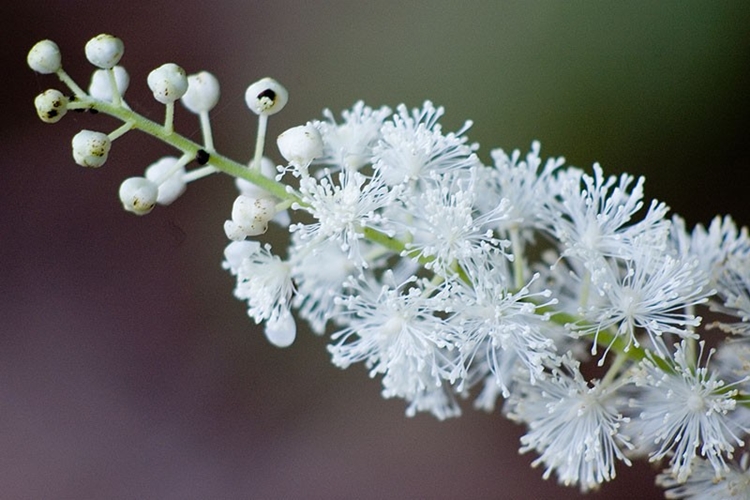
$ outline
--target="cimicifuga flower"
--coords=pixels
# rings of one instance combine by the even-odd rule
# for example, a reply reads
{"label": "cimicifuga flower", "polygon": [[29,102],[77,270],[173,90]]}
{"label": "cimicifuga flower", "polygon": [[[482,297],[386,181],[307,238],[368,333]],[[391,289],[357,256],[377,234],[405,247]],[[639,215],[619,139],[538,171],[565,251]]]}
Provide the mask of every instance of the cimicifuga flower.
{"label": "cimicifuga flower", "polygon": [[543,476],[546,480],[554,473],[562,485],[577,486],[583,491],[595,489],[603,483],[614,479],[616,474],[615,465],[618,460],[630,466],[630,461],[625,455],[625,451],[631,448],[629,436],[622,434],[622,425],[628,421],[617,408],[617,388],[619,384],[606,385],[597,380],[587,381],[580,372],[579,363],[566,355],[557,367],[553,367],[548,377],[531,382],[527,375],[520,377],[506,409],[509,418],[526,424],[529,430],[521,439],[520,453],[535,451],[540,455],[532,462],[533,466],[543,465],[545,469]]}
{"label": "cimicifuga flower", "polygon": [[[625,174],[608,177],[597,163],[589,170],[567,165],[559,154],[545,160],[538,140],[527,151],[480,148],[467,137],[471,120],[455,131],[443,130],[444,109],[427,100],[419,107],[371,107],[360,101],[337,117],[326,109],[321,120],[308,120],[281,133],[266,151],[268,117],[284,110],[291,94],[277,81],[266,76],[245,87],[244,103],[257,118],[254,149],[238,162],[221,154],[214,145],[210,117],[221,96],[218,79],[207,70],[190,75],[169,61],[142,78],[160,104],[163,120],[155,121],[132,109],[123,99],[130,82],[123,41],[106,33],[87,42],[84,53],[95,68],[86,91],[63,70],[60,49],[51,39],[33,45],[26,59],[31,70],[56,77],[68,90],[46,89],[33,100],[36,113],[45,124],[58,123],[76,111],[106,114],[122,123],[111,131],[80,130],[70,141],[75,163],[96,169],[106,163],[118,137],[137,129],[177,150],[126,176],[117,194],[124,210],[142,216],[177,201],[190,183],[222,174],[233,176],[237,188],[226,201],[224,268],[235,278],[234,296],[247,304],[247,315],[263,328],[269,343],[284,348],[295,341],[298,321],[327,340],[332,363],[341,369],[360,363],[382,383],[382,397],[404,399],[408,416],[427,411],[439,419],[460,416],[462,400],[473,399],[474,407],[490,411],[501,405],[504,414],[528,427],[519,450],[538,454],[533,465],[544,467],[544,475],[587,492],[614,478],[617,466],[640,454],[668,464],[659,480],[669,498],[748,498],[748,453],[734,461],[750,431],[750,235],[727,216],[691,230],[677,214],[667,218],[667,205],[645,199],[644,179]],[[175,100],[183,102],[177,115],[199,120],[200,142],[195,139],[195,122],[182,135],[175,123]],[[710,353],[703,359],[704,339],[720,348],[709,370]],[[701,319],[710,309],[719,314],[706,326]]]}
{"label": "cimicifuga flower", "polygon": [[659,475],[656,480],[657,485],[665,488],[665,498],[670,499],[706,500],[710,499],[723,500],[745,500],[750,498],[750,453],[744,452],[738,461],[729,463],[721,478],[716,478],[716,472],[713,466],[708,460],[700,459],[696,460],[691,475],[684,481],[678,481],[668,470]]}
{"label": "cimicifuga flower", "polygon": [[741,435],[748,433],[748,426],[739,424],[732,418],[732,414],[737,408],[737,388],[721,379],[716,371],[708,368],[714,349],[710,350],[701,367],[704,351],[704,342],[700,342],[700,352],[695,360],[687,340],[676,345],[671,365],[673,370],[665,370],[662,364],[648,358],[644,359],[634,379],[636,386],[640,388],[637,398],[631,398],[631,405],[640,412],[632,418],[630,431],[638,440],[638,445],[648,451],[651,461],[667,459],[669,463],[669,472],[680,484],[690,477],[697,459],[702,458],[710,463],[716,478],[722,477],[728,470],[727,461],[733,457],[736,446],[741,447],[744,443]]}

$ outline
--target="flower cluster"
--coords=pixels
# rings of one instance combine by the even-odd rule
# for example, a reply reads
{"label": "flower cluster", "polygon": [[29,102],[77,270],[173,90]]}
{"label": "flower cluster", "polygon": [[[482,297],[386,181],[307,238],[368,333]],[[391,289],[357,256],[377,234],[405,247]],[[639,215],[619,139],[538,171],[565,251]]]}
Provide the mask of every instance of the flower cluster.
{"label": "flower cluster", "polygon": [[[662,203],[644,200],[644,178],[606,175],[597,163],[590,172],[565,164],[564,158],[543,159],[537,141],[526,154],[493,150],[486,165],[466,136],[470,122],[455,132],[445,132],[440,123],[444,110],[428,101],[418,108],[371,108],[360,102],[337,118],[332,112],[280,134],[276,144],[285,163],[278,165],[263,155],[267,118],[283,108],[289,96],[279,83],[267,77],[249,86],[244,100],[260,120],[253,159],[242,165],[221,155],[214,149],[208,114],[219,99],[218,81],[207,71],[190,75],[168,62],[149,74],[146,82],[167,111],[162,125],[131,111],[123,96],[130,78],[118,63],[124,51],[120,39],[102,34],[86,44],[86,56],[96,67],[87,93],[63,71],[58,46],[46,39],[30,50],[28,64],[39,73],[56,73],[73,94],[48,89],[34,100],[40,119],[54,124],[70,109],[95,110],[120,118],[124,125],[110,134],[85,130],[73,137],[73,158],[80,165],[99,168],[106,160],[115,138],[137,128],[175,147],[181,154],[156,161],[141,176],[124,180],[119,192],[124,209],[143,215],[178,198],[188,183],[218,171],[237,177],[238,192],[224,227],[228,239],[223,266],[236,278],[235,297],[247,302],[249,317],[264,326],[268,341],[282,348],[294,342],[298,320],[305,320],[314,333],[329,336],[332,364],[342,368],[361,363],[382,382],[382,397],[405,399],[407,416],[426,411],[441,419],[461,415],[461,400],[473,398],[474,406],[491,411],[500,403],[505,416],[528,426],[519,450],[538,454],[534,463],[563,483],[588,491],[616,477],[616,468],[642,456],[667,467],[658,479],[670,498],[704,497],[715,492],[726,498],[750,496],[745,443],[749,429],[750,237],[727,216],[691,230]],[[179,100],[200,118],[204,143],[196,144],[173,130],[174,103]],[[271,225],[289,232],[287,248],[274,248],[257,240]],[[716,320],[706,323],[699,314],[715,314]]]}

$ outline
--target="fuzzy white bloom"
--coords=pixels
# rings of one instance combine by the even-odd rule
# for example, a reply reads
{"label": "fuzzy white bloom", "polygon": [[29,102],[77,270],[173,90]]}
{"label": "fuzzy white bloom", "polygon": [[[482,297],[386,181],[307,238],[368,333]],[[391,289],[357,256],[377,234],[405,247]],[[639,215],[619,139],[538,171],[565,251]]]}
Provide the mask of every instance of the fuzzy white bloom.
{"label": "fuzzy white bloom", "polygon": [[225,250],[225,258],[224,267],[237,277],[237,283],[234,293],[238,299],[248,301],[248,315],[258,323],[266,321],[265,333],[269,341],[279,347],[286,347],[293,342],[296,332],[296,325],[289,311],[290,300],[293,292],[293,285],[290,277],[289,266],[278,257],[272,254],[270,245],[263,246],[255,241],[231,242]]}
{"label": "fuzzy white bloom", "polygon": [[41,120],[46,123],[55,123],[61,119],[67,112],[68,98],[56,89],[49,89],[37,96],[34,101],[35,107],[38,115]]}
{"label": "fuzzy white bloom", "polygon": [[106,162],[111,146],[111,141],[107,134],[89,130],[81,130],[72,138],[72,147],[74,160],[78,165],[96,168],[101,166]]}
{"label": "fuzzy white bloom", "polygon": [[424,267],[438,272],[443,275],[450,273],[450,269],[464,265],[471,259],[494,249],[507,248],[511,243],[494,238],[491,228],[506,217],[509,204],[506,200],[500,200],[495,208],[478,216],[475,206],[474,178],[448,174],[440,176],[433,172],[430,177],[431,183],[426,183],[420,195],[407,198],[401,219],[401,224],[411,237],[402,254],[427,260]]}
{"label": "fuzzy white bloom", "polygon": [[[335,239],[352,262],[359,268],[367,267],[367,261],[360,252],[359,243],[364,237],[364,230],[369,227],[385,231],[382,225],[383,219],[378,211],[388,205],[396,194],[396,190],[390,190],[379,176],[368,178],[356,171],[344,170],[337,175],[335,181],[329,173],[320,179],[309,177],[301,178],[299,191],[306,210],[318,221],[311,224],[300,223],[290,226],[290,230],[299,233],[299,242],[309,247],[314,247],[329,239]],[[293,205],[295,209],[301,207]]]}
{"label": "fuzzy white bloom", "polygon": [[618,337],[625,337],[627,341],[626,351],[631,345],[640,346],[638,335],[641,328],[647,332],[653,348],[663,355],[667,352],[662,339],[663,334],[670,333],[686,338],[696,338],[692,329],[700,324],[701,318],[687,312],[690,307],[707,302],[708,297],[715,292],[707,289],[707,276],[698,270],[696,260],[683,261],[661,253],[657,248],[641,245],[632,245],[628,251],[632,258],[622,261],[613,259],[605,266],[601,266],[594,284],[597,293],[592,295],[589,303],[580,309],[585,321],[571,326],[581,334],[594,333],[592,353],[596,354],[596,346],[599,333],[613,326]]}
{"label": "fuzzy white bloom", "polygon": [[266,77],[250,85],[247,89],[245,95],[245,101],[250,110],[256,114],[269,116],[277,113],[283,109],[288,101],[288,93],[285,87],[275,80],[271,78]]}
{"label": "fuzzy white bloom", "polygon": [[451,342],[456,334],[450,322],[440,316],[446,313],[445,291],[438,291],[428,297],[423,284],[413,276],[398,284],[392,272],[387,271],[381,284],[371,278],[353,280],[348,284],[347,293],[341,300],[348,326],[332,335],[333,344],[329,346],[333,364],[343,368],[362,361],[370,371],[370,376],[383,375],[383,398],[400,397],[411,403],[406,414],[411,415],[416,411],[430,411],[439,418],[455,417],[460,410],[444,390],[446,384],[452,383],[461,376],[462,370]]}
{"label": "fuzzy white bloom", "polygon": [[509,157],[502,149],[491,150],[495,168],[479,170],[484,176],[483,182],[477,182],[478,200],[488,204],[482,208],[484,212],[495,207],[498,199],[506,199],[510,202],[507,217],[498,222],[498,228],[506,233],[510,229],[515,227],[524,229],[541,228],[545,226],[545,208],[553,203],[554,198],[559,191],[555,174],[564,164],[564,158],[552,158],[543,163],[539,155],[541,147],[539,141],[534,141],[529,152],[522,161],[520,150],[513,151]]}
{"label": "fuzzy white bloom", "polygon": [[472,124],[467,121],[462,129],[455,133],[444,134],[438,121],[445,111],[442,107],[435,108],[431,101],[426,101],[421,109],[413,109],[411,115],[405,106],[400,105],[392,119],[384,123],[381,132],[381,138],[373,149],[373,162],[382,171],[387,184],[393,185],[427,179],[434,173],[443,174],[460,170],[464,170],[479,166],[480,162],[474,152],[479,146],[475,144],[467,145],[467,140],[463,135]]}
{"label": "fuzzy white bloom", "polygon": [[[357,270],[353,263],[349,260],[346,253],[342,251],[340,246],[335,240],[326,240],[309,251],[296,244],[290,248],[291,254],[290,260],[292,267],[292,273],[298,292],[294,298],[294,305],[301,317],[307,320],[313,331],[318,334],[322,334],[328,321],[340,317],[342,308],[341,304],[335,301],[335,297],[343,295],[345,283]],[[292,238],[297,238],[299,233],[295,233]]]}
{"label": "fuzzy white bloom", "polygon": [[124,44],[120,39],[112,35],[106,34],[100,34],[88,41],[85,46],[85,54],[90,63],[102,69],[109,69],[114,67],[119,61],[124,53]]}
{"label": "fuzzy white bloom", "polygon": [[671,499],[683,499],[700,500],[704,499],[743,500],[750,498],[750,453],[743,453],[739,461],[730,463],[722,478],[717,479],[714,468],[708,460],[696,460],[692,474],[683,482],[679,481],[667,470],[656,478],[656,484],[666,489],[664,498]]}
{"label": "fuzzy white bloom", "polygon": [[623,451],[632,447],[629,438],[622,433],[622,425],[629,420],[621,414],[616,405],[615,386],[605,387],[597,381],[587,382],[580,372],[579,363],[566,356],[559,367],[553,368],[550,376],[531,384],[527,376],[522,376],[518,382],[518,386],[508,402],[509,418],[527,423],[529,430],[521,439],[520,453],[535,450],[540,456],[532,462],[532,466],[545,465],[543,478],[548,479],[554,471],[560,483],[567,485],[578,485],[584,492],[596,488],[604,482],[614,479],[616,460],[631,464]]}
{"label": "fuzzy white bloom", "polygon": [[[109,102],[113,102],[113,95],[111,81],[108,72],[110,71],[103,69],[93,71],[88,91],[93,98]],[[119,95],[123,96],[129,85],[129,76],[125,68],[121,66],[112,67]]]}
{"label": "fuzzy white bloom", "polygon": [[188,88],[188,82],[185,70],[173,63],[167,63],[149,72],[147,79],[147,83],[157,101],[164,104],[172,103],[182,97],[186,92]]}
{"label": "fuzzy white bloom", "polygon": [[42,74],[49,74],[57,72],[61,69],[61,53],[57,44],[50,40],[43,40],[36,43],[30,50],[27,56],[27,63],[32,70]]}
{"label": "fuzzy white bloom", "polygon": [[187,76],[188,86],[187,90],[181,98],[181,102],[187,109],[196,114],[209,111],[214,108],[218,101],[220,94],[220,88],[219,83],[214,75],[206,71]]}
{"label": "fuzzy white bloom", "polygon": [[338,124],[330,110],[326,109],[323,113],[327,121],[317,121],[312,123],[320,131],[324,144],[324,153],[321,162],[340,169],[352,169],[356,170],[372,162],[373,150],[380,137],[380,130],[384,120],[392,114],[390,108],[384,106],[376,110],[365,105],[363,101],[358,101],[353,108],[342,113],[343,123]]}
{"label": "fuzzy white bloom", "polygon": [[[503,273],[497,271],[498,267],[492,261],[480,267],[469,268],[469,282],[458,281],[452,297],[456,304],[453,308],[458,311],[454,319],[460,330],[456,342],[470,382],[484,380],[487,385],[493,382],[506,399],[510,396],[513,377],[520,363],[527,371],[531,382],[544,377],[545,366],[557,360],[556,347],[552,338],[548,335],[546,323],[549,318],[538,313],[537,309],[556,304],[556,299],[550,299],[550,293],[547,289],[537,293],[531,293],[528,286],[515,293],[511,291]],[[494,408],[494,398],[486,392],[478,405],[486,409]],[[538,274],[531,282],[538,279]]]}
{"label": "fuzzy white bloom", "polygon": [[[631,405],[641,413],[632,419],[630,431],[639,438],[639,446],[650,451],[649,456],[652,461],[669,458],[669,472],[679,482],[684,482],[691,475],[696,459],[702,457],[710,462],[716,477],[720,477],[728,471],[727,459],[731,459],[736,446],[744,446],[740,434],[749,432],[747,426],[740,426],[729,417],[737,406],[736,397],[738,390],[720,379],[717,372],[708,368],[713,349],[706,358],[703,366],[696,367],[685,340],[675,347],[673,373],[668,373],[655,360],[645,359],[641,362],[641,370],[635,377],[635,385],[642,388],[637,397],[632,399]],[[703,358],[704,342],[701,342],[697,363]]]}
{"label": "fuzzy white bloom", "polygon": [[143,177],[131,177],[122,182],[119,191],[119,198],[123,205],[124,209],[137,215],[144,215],[149,213],[153,209],[157,202],[158,194],[158,186],[150,180]]}
{"label": "fuzzy white bloom", "polygon": [[667,232],[669,225],[665,218],[668,207],[664,204],[653,201],[643,219],[633,224],[633,217],[643,206],[643,185],[645,181],[642,176],[631,189],[634,177],[624,174],[619,179],[614,176],[605,178],[600,165],[594,164],[594,177],[574,169],[564,170],[557,194],[558,200],[550,206],[546,215],[549,230],[565,247],[564,255],[576,257],[593,266],[597,265],[601,256],[627,257],[628,244],[638,238],[643,246],[650,246],[656,251],[665,246]]}

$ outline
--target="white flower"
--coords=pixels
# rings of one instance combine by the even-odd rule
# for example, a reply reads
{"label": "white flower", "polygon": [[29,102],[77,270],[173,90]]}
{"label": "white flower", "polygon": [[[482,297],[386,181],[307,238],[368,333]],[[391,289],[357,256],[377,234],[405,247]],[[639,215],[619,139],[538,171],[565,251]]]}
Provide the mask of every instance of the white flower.
{"label": "white flower", "polygon": [[[445,319],[446,307],[444,294],[437,290],[434,295],[429,295],[424,284],[413,277],[397,285],[391,272],[386,271],[382,285],[371,277],[350,282],[346,296],[341,299],[348,325],[334,334],[332,338],[335,343],[329,346],[333,364],[345,369],[353,363],[364,362],[371,375],[383,374],[383,394],[384,398],[401,397],[414,404],[412,409],[429,410],[439,417],[455,415],[445,397],[436,397],[444,384],[454,382],[460,376],[460,366],[450,343],[455,334],[450,322]],[[428,400],[437,406],[428,406]]]}
{"label": "white flower", "polygon": [[[547,318],[536,311],[538,307],[545,307],[556,303],[556,299],[550,299],[548,290],[532,294],[527,286],[515,293],[509,290],[504,274],[498,271],[499,266],[489,264],[485,266],[467,268],[470,280],[468,284],[458,281],[451,294],[456,312],[454,320],[460,328],[456,342],[462,360],[471,382],[482,379],[488,384],[490,375],[505,398],[509,397],[512,378],[517,363],[521,363],[528,371],[532,383],[543,374],[545,363],[556,359],[554,341],[543,333],[542,329]],[[479,405],[486,408],[494,405],[488,393],[483,395]]]}
{"label": "white flower", "polygon": [[237,277],[236,287],[234,293],[238,299],[248,301],[248,315],[258,323],[266,321],[266,335],[271,342],[280,347],[287,347],[294,339],[295,326],[289,311],[290,301],[293,291],[293,284],[290,277],[289,265],[271,253],[270,245],[263,246],[255,241],[231,242],[225,250],[225,258],[224,267]]}
{"label": "white flower", "polygon": [[384,106],[374,111],[359,100],[350,111],[343,111],[342,116],[345,121],[341,124],[337,124],[332,112],[326,108],[323,113],[328,121],[316,121],[312,123],[319,131],[324,144],[324,154],[318,159],[319,163],[327,164],[338,169],[352,169],[356,170],[372,162],[372,149],[380,138],[380,129],[383,122],[391,113],[390,108]]}
{"label": "white flower", "polygon": [[626,351],[631,345],[640,346],[638,337],[639,329],[644,329],[657,350],[664,355],[666,349],[661,338],[663,333],[672,333],[684,337],[696,337],[691,328],[700,325],[701,318],[687,312],[689,307],[706,302],[713,291],[706,289],[707,277],[697,269],[697,260],[682,261],[661,253],[657,249],[643,245],[634,245],[629,252],[633,258],[623,261],[612,258],[607,266],[603,266],[594,283],[597,293],[592,296],[589,304],[580,310],[586,321],[572,326],[580,333],[595,333],[592,353],[596,354],[596,343],[600,332],[613,326],[617,336],[627,338]]}
{"label": "white flower", "polygon": [[410,115],[405,105],[400,105],[391,120],[384,123],[381,129],[382,138],[373,149],[375,167],[381,171],[387,184],[392,185],[429,178],[432,172],[441,174],[478,167],[480,163],[474,152],[479,146],[475,144],[467,145],[467,139],[461,135],[470,127],[471,122],[467,122],[459,132],[444,135],[438,121],[444,113],[443,107],[435,108],[430,101],[426,101],[421,109],[414,109]]}
{"label": "white flower", "polygon": [[[335,240],[327,240],[309,250],[294,244],[290,247],[291,256],[292,274],[296,287],[297,293],[294,298],[294,305],[301,317],[306,319],[315,333],[322,334],[329,319],[337,317],[341,311],[341,306],[334,301],[335,297],[342,295],[345,281],[355,272],[356,268],[341,249],[340,245]],[[297,239],[295,233],[293,241]]]}
{"label": "white flower", "polygon": [[595,163],[593,177],[574,169],[567,170],[562,177],[557,195],[560,199],[550,207],[550,213],[546,215],[550,232],[565,246],[564,255],[578,257],[588,264],[597,265],[602,256],[627,257],[628,244],[637,238],[644,245],[648,245],[657,250],[665,245],[668,223],[664,218],[669,207],[662,203],[652,202],[645,216],[641,221],[633,223],[633,217],[642,207],[644,177],[640,178],[631,189],[634,177],[624,174],[618,179],[613,176],[605,179],[601,167]]}
{"label": "white flower", "polygon": [[736,407],[737,389],[719,379],[716,371],[707,369],[713,350],[710,351],[703,366],[698,366],[703,356],[704,342],[700,342],[700,351],[696,362],[691,356],[685,340],[675,347],[673,374],[654,360],[644,359],[641,363],[641,372],[637,373],[634,380],[637,386],[642,388],[637,397],[632,399],[632,405],[641,411],[637,418],[632,419],[632,432],[639,437],[639,445],[650,451],[650,460],[654,461],[669,457],[670,472],[679,482],[683,482],[691,475],[696,458],[701,457],[709,461],[717,478],[728,471],[727,459],[731,459],[736,446],[744,445],[737,433],[748,432],[748,428],[741,428],[729,417]]}
{"label": "white flower", "polygon": [[665,488],[665,499],[687,499],[700,500],[704,499],[743,500],[750,498],[750,454],[744,452],[739,461],[728,464],[728,468],[721,479],[717,479],[714,468],[708,460],[696,460],[692,474],[683,482],[679,482],[668,470],[659,475],[656,480],[657,485]]}
{"label": "white flower", "polygon": [[[367,260],[360,253],[360,240],[364,238],[364,232],[367,227],[384,230],[382,226],[383,219],[378,211],[390,203],[395,193],[389,190],[379,177],[368,178],[357,171],[346,169],[336,175],[336,180],[328,173],[320,179],[306,177],[301,179],[299,190],[304,207],[314,218],[316,222],[309,224],[298,223],[291,226],[289,230],[299,232],[299,243],[312,248],[330,238],[338,242],[342,250],[357,267],[364,268],[368,265]],[[295,204],[292,209],[303,208]]]}
{"label": "white flower", "polygon": [[580,373],[579,363],[565,356],[560,366],[552,369],[551,375],[532,384],[525,376],[517,382],[518,386],[508,402],[510,409],[509,418],[527,423],[529,430],[521,439],[521,453],[533,450],[540,454],[531,466],[545,465],[543,478],[548,479],[554,471],[560,483],[568,486],[578,484],[583,492],[588,491],[615,477],[615,464],[618,459],[630,466],[630,462],[624,454],[623,448],[631,448],[628,437],[621,433],[621,426],[629,420],[620,414],[615,406],[615,386],[605,387],[594,380],[590,385]]}
{"label": "white flower", "polygon": [[539,141],[534,141],[524,161],[520,159],[520,152],[515,149],[510,157],[501,149],[492,150],[491,155],[494,161],[494,168],[481,169],[486,178],[484,183],[477,183],[478,203],[486,211],[497,205],[497,200],[503,198],[509,200],[510,204],[507,217],[498,223],[498,229],[506,230],[514,226],[522,228],[540,228],[544,226],[542,218],[546,213],[545,207],[549,205],[558,192],[557,183],[554,175],[564,163],[564,158],[550,158],[543,165],[539,155],[541,147]]}
{"label": "white flower", "polygon": [[439,176],[433,173],[430,184],[425,184],[424,189],[418,197],[415,193],[407,197],[401,218],[401,224],[411,236],[402,254],[414,258],[420,258],[426,260],[425,267],[445,275],[451,273],[451,268],[462,265],[472,258],[484,252],[489,252],[509,246],[509,242],[499,240],[493,237],[491,227],[507,216],[508,202],[502,199],[492,211],[481,214],[476,211],[473,179],[450,175]]}

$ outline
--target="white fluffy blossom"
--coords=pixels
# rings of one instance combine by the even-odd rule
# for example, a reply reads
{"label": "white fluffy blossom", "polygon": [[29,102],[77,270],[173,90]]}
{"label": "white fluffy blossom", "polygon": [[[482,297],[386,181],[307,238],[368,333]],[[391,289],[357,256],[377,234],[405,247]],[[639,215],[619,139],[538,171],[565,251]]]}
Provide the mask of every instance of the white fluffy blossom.
{"label": "white fluffy blossom", "polygon": [[390,270],[384,277],[382,285],[372,278],[352,281],[341,301],[348,325],[331,336],[334,342],[329,348],[333,363],[343,369],[356,362],[364,362],[371,376],[383,375],[383,397],[401,397],[413,404],[415,409],[428,410],[440,418],[456,415],[456,410],[448,397],[438,397],[444,384],[454,383],[462,371],[451,343],[454,335],[450,322],[442,316],[447,313],[444,290],[428,294],[428,285],[413,277],[397,284]]}
{"label": "white fluffy blossom", "polygon": [[521,377],[509,402],[509,418],[527,423],[529,431],[521,438],[521,452],[536,451],[540,456],[532,462],[532,466],[545,465],[543,478],[548,479],[554,471],[560,483],[567,485],[578,485],[584,492],[596,488],[602,483],[614,479],[616,474],[615,465],[617,460],[631,465],[624,452],[631,447],[628,437],[622,434],[621,427],[628,420],[616,408],[615,387],[602,385],[597,381],[587,382],[580,372],[579,363],[564,357],[560,366],[552,369],[551,375],[532,384],[527,377]]}
{"label": "white fluffy blossom", "polygon": [[703,366],[697,365],[703,357],[704,342],[700,342],[700,352],[695,362],[692,356],[687,341],[683,341],[676,347],[671,370],[655,360],[645,358],[641,363],[641,370],[635,377],[635,384],[641,388],[637,398],[633,398],[632,404],[640,413],[637,418],[633,418],[631,432],[639,439],[639,446],[649,451],[651,461],[669,459],[669,472],[679,482],[684,482],[692,474],[696,459],[700,457],[709,461],[717,479],[728,471],[727,460],[732,458],[735,447],[744,445],[740,435],[749,429],[738,426],[729,416],[737,408],[737,390],[719,378],[717,372],[708,368],[711,352],[706,358]]}
{"label": "white fluffy blossom", "polygon": [[684,481],[679,481],[667,470],[656,478],[657,485],[665,488],[665,499],[682,499],[701,500],[705,499],[738,500],[745,500],[750,498],[750,454],[743,453],[739,461],[730,463],[722,478],[717,479],[714,468],[709,461],[700,459],[696,460],[691,476]]}
{"label": "white fluffy blossom", "polygon": [[266,321],[266,334],[270,341],[280,347],[285,347],[294,341],[296,327],[289,310],[293,288],[288,264],[282,261],[279,257],[272,254],[268,245],[264,246],[255,241],[232,242],[226,247],[224,265],[237,279],[235,295],[238,299],[248,301],[248,315],[258,323]]}

